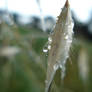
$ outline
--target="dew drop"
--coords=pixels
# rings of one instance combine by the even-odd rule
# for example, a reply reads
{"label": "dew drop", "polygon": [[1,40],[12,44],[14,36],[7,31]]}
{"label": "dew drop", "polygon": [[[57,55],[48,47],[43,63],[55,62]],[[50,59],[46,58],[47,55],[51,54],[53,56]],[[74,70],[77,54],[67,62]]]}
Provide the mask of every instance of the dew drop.
{"label": "dew drop", "polygon": [[48,45],[48,50],[52,49],[51,48],[51,45]]}
{"label": "dew drop", "polygon": [[64,33],[64,37],[66,34],[67,33]]}
{"label": "dew drop", "polygon": [[62,73],[61,78],[64,79],[65,75],[65,70],[66,72],[65,64],[62,68]]}
{"label": "dew drop", "polygon": [[66,58],[69,58],[69,55],[66,55]]}
{"label": "dew drop", "polygon": [[73,19],[71,23],[72,28],[73,30],[74,24]]}
{"label": "dew drop", "polygon": [[60,64],[60,68],[62,69],[62,64]]}
{"label": "dew drop", "polygon": [[56,63],[53,67],[55,71],[59,68],[59,65],[57,64]]}
{"label": "dew drop", "polygon": [[65,37],[65,39],[66,41],[69,37],[67,34]]}
{"label": "dew drop", "polygon": [[71,28],[73,26],[69,25],[68,24],[68,28]]}
{"label": "dew drop", "polygon": [[47,49],[43,49],[43,52],[46,53],[49,51]]}
{"label": "dew drop", "polygon": [[52,42],[52,38],[50,37],[49,36],[48,41]]}

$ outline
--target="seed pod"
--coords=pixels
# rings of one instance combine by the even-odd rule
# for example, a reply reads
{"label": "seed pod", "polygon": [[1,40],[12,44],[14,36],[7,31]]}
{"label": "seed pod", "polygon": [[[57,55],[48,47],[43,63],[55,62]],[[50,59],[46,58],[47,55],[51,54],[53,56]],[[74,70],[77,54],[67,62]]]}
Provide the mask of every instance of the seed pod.
{"label": "seed pod", "polygon": [[67,54],[69,54],[69,50],[72,42],[73,26],[73,22],[72,20],[70,8],[68,0],[67,0],[64,7],[63,8],[61,13],[59,17],[58,18],[56,25],[54,29],[54,33],[50,36],[52,39],[51,48],[49,52],[48,60],[47,75],[46,86],[46,90],[44,91],[48,92],[49,90],[49,88],[51,84],[57,69],[60,68],[62,69],[62,76],[60,77],[64,78],[65,74],[65,64],[67,59],[69,55]]}

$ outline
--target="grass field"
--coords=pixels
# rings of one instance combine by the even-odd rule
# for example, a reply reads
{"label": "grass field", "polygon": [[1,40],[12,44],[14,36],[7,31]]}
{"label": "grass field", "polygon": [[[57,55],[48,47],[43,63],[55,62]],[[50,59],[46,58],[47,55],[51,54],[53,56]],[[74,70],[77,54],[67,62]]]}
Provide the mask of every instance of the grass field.
{"label": "grass field", "polygon": [[[48,34],[45,33],[40,30],[38,30],[34,28],[29,29],[24,27],[15,28],[11,27],[5,35],[5,33],[1,34],[3,35],[1,40],[0,41],[0,47],[2,48],[6,46],[15,47],[19,48],[19,52],[16,54],[9,56],[0,56],[0,92],[44,92],[45,88],[46,71],[47,67],[47,58],[48,56],[42,51],[44,46],[47,41],[48,37]],[[61,80],[60,75],[60,70],[58,70],[53,81],[53,83],[51,87],[51,92],[91,92],[92,90],[92,86],[91,88],[92,82],[92,66],[91,68],[92,62],[92,43],[85,40],[81,39],[74,38],[74,39],[70,52],[70,56],[68,60],[67,59],[66,70],[66,75],[64,79],[65,80]],[[83,63],[81,63],[81,68],[79,68],[79,62],[82,62],[83,58],[85,58],[85,54],[86,56],[86,61],[88,64],[88,66],[87,66]],[[80,75],[84,72],[84,76],[86,76],[87,77],[83,79],[82,75]],[[82,67],[86,67],[88,70],[87,74],[85,71],[87,71],[86,70]],[[84,56],[80,54],[83,53],[84,55]],[[6,24],[5,26],[7,28],[8,28]],[[83,69],[85,70],[83,71],[80,70],[84,70]],[[9,33],[11,34],[6,34]],[[80,57],[81,55],[81,59]]]}

